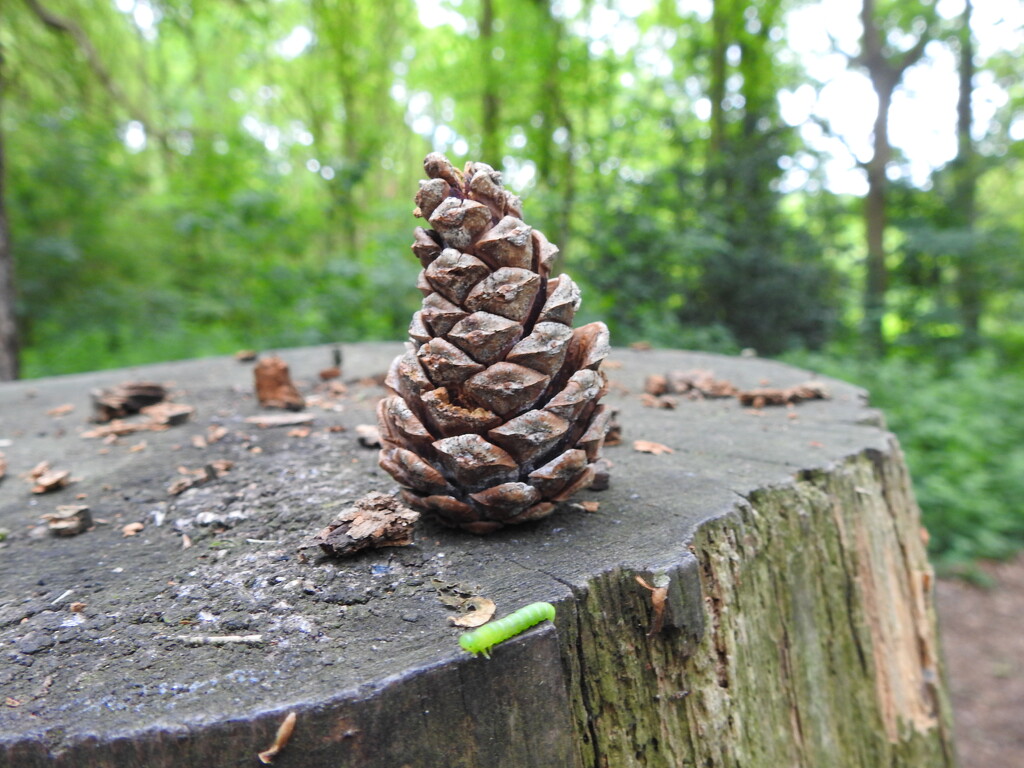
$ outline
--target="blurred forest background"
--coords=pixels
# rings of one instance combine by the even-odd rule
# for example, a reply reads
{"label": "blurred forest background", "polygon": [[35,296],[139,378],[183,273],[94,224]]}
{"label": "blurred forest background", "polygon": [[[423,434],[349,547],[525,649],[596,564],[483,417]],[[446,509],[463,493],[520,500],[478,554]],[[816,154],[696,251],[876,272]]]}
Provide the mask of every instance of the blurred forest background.
{"label": "blurred forest background", "polygon": [[[735,353],[747,347],[868,386],[905,444],[939,565],[967,570],[976,558],[1009,556],[1024,544],[1024,272],[1020,265],[1024,224],[1024,103],[1022,6],[1016,0],[733,0],[6,0],[0,22],[0,172],[8,237],[0,238],[0,324],[7,378],[17,374],[9,324],[17,321],[21,376],[31,377],[258,348],[402,337],[419,300],[411,251],[412,201],[426,151],[443,150],[458,164],[476,158],[504,170],[507,187],[523,195],[527,220],[562,248],[562,265],[585,289],[581,321],[604,318],[619,346],[634,342]],[[917,88],[939,93],[940,113],[925,113],[912,99]],[[941,150],[929,163],[911,155],[933,144]]]}

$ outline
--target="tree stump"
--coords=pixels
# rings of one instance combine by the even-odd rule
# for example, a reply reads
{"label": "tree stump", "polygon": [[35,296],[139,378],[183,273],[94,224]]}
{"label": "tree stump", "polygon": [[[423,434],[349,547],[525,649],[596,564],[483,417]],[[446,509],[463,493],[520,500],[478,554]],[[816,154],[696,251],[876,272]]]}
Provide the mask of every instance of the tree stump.
{"label": "tree stump", "polygon": [[[619,411],[624,441],[605,450],[614,465],[610,490],[580,494],[592,511],[568,507],[547,519],[480,538],[421,520],[414,546],[363,552],[344,560],[299,556],[298,546],[364,493],[395,488],[355,435],[385,391],[376,380],[401,347],[368,343],[345,348],[346,393],[312,381],[331,361],[327,347],[283,352],[308,404],[305,425],[262,428],[244,419],[264,413],[252,395],[252,367],[230,359],[208,359],[0,385],[0,438],[9,468],[0,485],[0,629],[0,767],[253,767],[288,713],[297,713],[294,731],[272,762],[293,767],[745,766],[911,767],[955,766],[923,531],[899,446],[859,389],[824,379],[831,398],[754,411],[733,399],[680,400],[673,411],[643,406],[645,376],[702,367],[742,388],[801,385],[811,375],[774,362],[681,352],[619,350],[612,356],[610,405]],[[160,382],[197,414],[186,424],[110,438],[84,438],[90,390],[133,380]],[[493,648],[491,660],[462,653],[439,591],[481,595],[497,602],[499,616],[540,599],[556,605],[558,617]],[[54,536],[41,517],[71,504],[88,505],[94,527],[76,536]],[[70,485],[38,495],[21,476],[43,461],[72,474]],[[656,441],[675,452],[654,454],[633,450],[633,440]],[[667,585],[662,615],[637,575],[651,586]]]}

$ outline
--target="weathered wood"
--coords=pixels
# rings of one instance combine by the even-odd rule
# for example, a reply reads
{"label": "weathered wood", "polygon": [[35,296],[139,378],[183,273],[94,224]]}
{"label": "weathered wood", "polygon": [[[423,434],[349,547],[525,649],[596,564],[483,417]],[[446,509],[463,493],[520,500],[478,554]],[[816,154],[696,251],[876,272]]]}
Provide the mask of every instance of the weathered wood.
{"label": "weathered wood", "polygon": [[[311,432],[255,428],[244,420],[260,412],[251,393],[251,368],[226,358],[0,385],[0,435],[10,467],[0,486],[0,526],[10,531],[0,553],[0,768],[253,766],[288,712],[297,712],[295,732],[273,762],[278,766],[465,766],[514,767],[809,766],[927,768],[955,765],[932,604],[931,578],[907,473],[898,446],[854,387],[826,381],[833,399],[751,413],[733,400],[682,401],[671,411],[641,406],[645,377],[701,367],[743,389],[801,384],[809,374],[766,361],[672,352],[615,351],[607,404],[620,412],[625,439],[606,453],[615,465],[609,491],[581,494],[597,512],[563,510],[544,520],[483,538],[422,521],[414,547],[363,552],[347,560],[299,560],[295,548],[365,492],[393,489],[372,451],[357,443],[355,426],[372,422],[383,388],[355,381],[385,372],[398,345],[355,345],[345,349],[349,394],[336,402],[309,391],[331,348],[282,352],[316,415]],[[81,438],[90,389],[134,378],[163,382],[198,413],[189,423],[110,445]],[[494,599],[500,616],[540,599],[557,605],[558,618],[494,648],[491,659],[470,659],[460,648],[432,579]],[[92,531],[60,539],[39,528],[42,517],[78,494],[99,523]],[[44,459],[70,469],[77,482],[53,494],[34,498],[20,476]],[[231,470],[171,498],[166,490],[184,468],[204,467],[215,461],[232,461]],[[669,583],[662,628],[653,635],[652,593],[635,579]],[[659,456],[632,451],[633,439],[657,441],[676,451]],[[56,419],[45,411],[69,401],[81,407]],[[137,521],[146,526],[129,537],[121,529]],[[217,442],[196,441],[217,428]]]}

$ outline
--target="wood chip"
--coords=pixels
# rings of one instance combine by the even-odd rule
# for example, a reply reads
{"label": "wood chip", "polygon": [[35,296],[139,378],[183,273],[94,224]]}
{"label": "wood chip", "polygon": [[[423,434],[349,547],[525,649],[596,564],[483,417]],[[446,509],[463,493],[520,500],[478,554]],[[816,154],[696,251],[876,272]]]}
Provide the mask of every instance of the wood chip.
{"label": "wood chip", "polygon": [[260,405],[266,407],[293,410],[302,410],[305,406],[305,401],[292,381],[288,365],[277,356],[261,359],[254,368],[254,380],[256,395]]}
{"label": "wood chip", "polygon": [[258,354],[255,350],[242,349],[244,350],[238,350],[234,355],[235,359],[240,362],[251,362],[257,358]]}
{"label": "wood chip", "polygon": [[75,407],[73,404],[63,404],[46,410],[46,415],[56,418],[64,416],[74,411]]}
{"label": "wood chip", "polygon": [[227,428],[221,425],[209,425],[207,428],[206,442],[211,445],[218,442],[228,434]]}
{"label": "wood chip", "polygon": [[291,711],[284,719],[280,725],[276,733],[275,738],[271,746],[258,754],[259,760],[264,764],[271,764],[274,758],[285,746],[291,738],[297,719],[297,714]]}
{"label": "wood chip", "polygon": [[371,492],[359,499],[351,506],[345,509],[326,527],[301,546],[299,550],[320,547],[327,555],[344,556],[366,549],[382,547],[407,546],[413,542],[413,526],[419,518],[419,513],[401,504],[396,497],[377,492]]}
{"label": "wood chip", "polygon": [[121,530],[123,537],[131,537],[136,535],[146,528],[142,522],[136,522],[125,525]]}
{"label": "wood chip", "polygon": [[645,440],[635,440],[633,443],[634,450],[645,453],[650,453],[655,455],[668,454],[674,453],[674,449],[659,443]]}
{"label": "wood chip", "polygon": [[489,621],[493,616],[496,610],[496,604],[487,598],[479,597],[470,597],[463,602],[461,609],[465,611],[461,616],[448,618],[449,623],[455,626],[466,628],[478,627]]}
{"label": "wood chip", "polygon": [[582,501],[581,505],[585,512],[591,513],[595,513],[599,510],[600,502],[598,501]]}
{"label": "wood chip", "polygon": [[298,427],[291,430],[287,433],[289,437],[300,438],[304,438],[308,437],[311,433],[311,428],[307,426]]}
{"label": "wood chip", "polygon": [[71,612],[76,613],[80,613],[84,611],[87,606],[87,604],[83,602],[72,602],[68,607]]}
{"label": "wood chip", "polygon": [[314,423],[314,416],[310,414],[263,414],[255,416],[246,417],[245,422],[261,428],[273,428],[280,427],[310,425]]}

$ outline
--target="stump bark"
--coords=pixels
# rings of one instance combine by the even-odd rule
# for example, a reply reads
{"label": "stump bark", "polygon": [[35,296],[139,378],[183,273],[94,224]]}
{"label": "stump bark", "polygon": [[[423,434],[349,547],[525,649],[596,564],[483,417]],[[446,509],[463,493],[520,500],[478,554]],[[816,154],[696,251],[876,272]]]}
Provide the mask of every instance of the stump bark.
{"label": "stump bark", "polygon": [[[252,766],[288,712],[298,713],[293,737],[273,760],[277,766],[574,766],[915,767],[956,765],[923,534],[901,450],[858,389],[826,380],[832,399],[752,412],[732,400],[681,401],[673,411],[642,407],[644,377],[703,367],[743,388],[800,385],[810,374],[768,361],[662,351],[615,351],[608,402],[620,412],[624,443],[606,452],[615,465],[610,490],[582,494],[598,511],[563,509],[548,519],[481,538],[423,521],[413,547],[364,552],[346,560],[298,558],[297,546],[365,492],[392,490],[392,480],[376,468],[376,451],[358,445],[354,427],[370,423],[383,389],[365,377],[382,374],[399,346],[375,343],[345,348],[348,393],[315,392],[312,380],[331,357],[328,347],[283,352],[315,418],[310,430],[259,429],[244,420],[260,411],[251,393],[251,367],[224,358],[0,385],[0,434],[9,469],[0,486],[0,634],[0,767]],[[160,381],[198,411],[190,424],[118,438],[112,445],[85,438],[89,391],[132,380]],[[539,599],[557,605],[558,617],[494,648],[490,661],[461,652],[437,592],[453,585],[496,601],[500,616]],[[40,516],[70,502],[89,505],[96,528],[77,536],[56,538],[40,527]],[[34,496],[20,475],[45,459],[77,480],[52,494]],[[174,497],[166,489],[186,470],[216,461],[234,464]],[[668,586],[661,629],[655,635],[652,596],[635,578]],[[665,444],[675,453],[655,455],[632,451],[636,438]]]}

